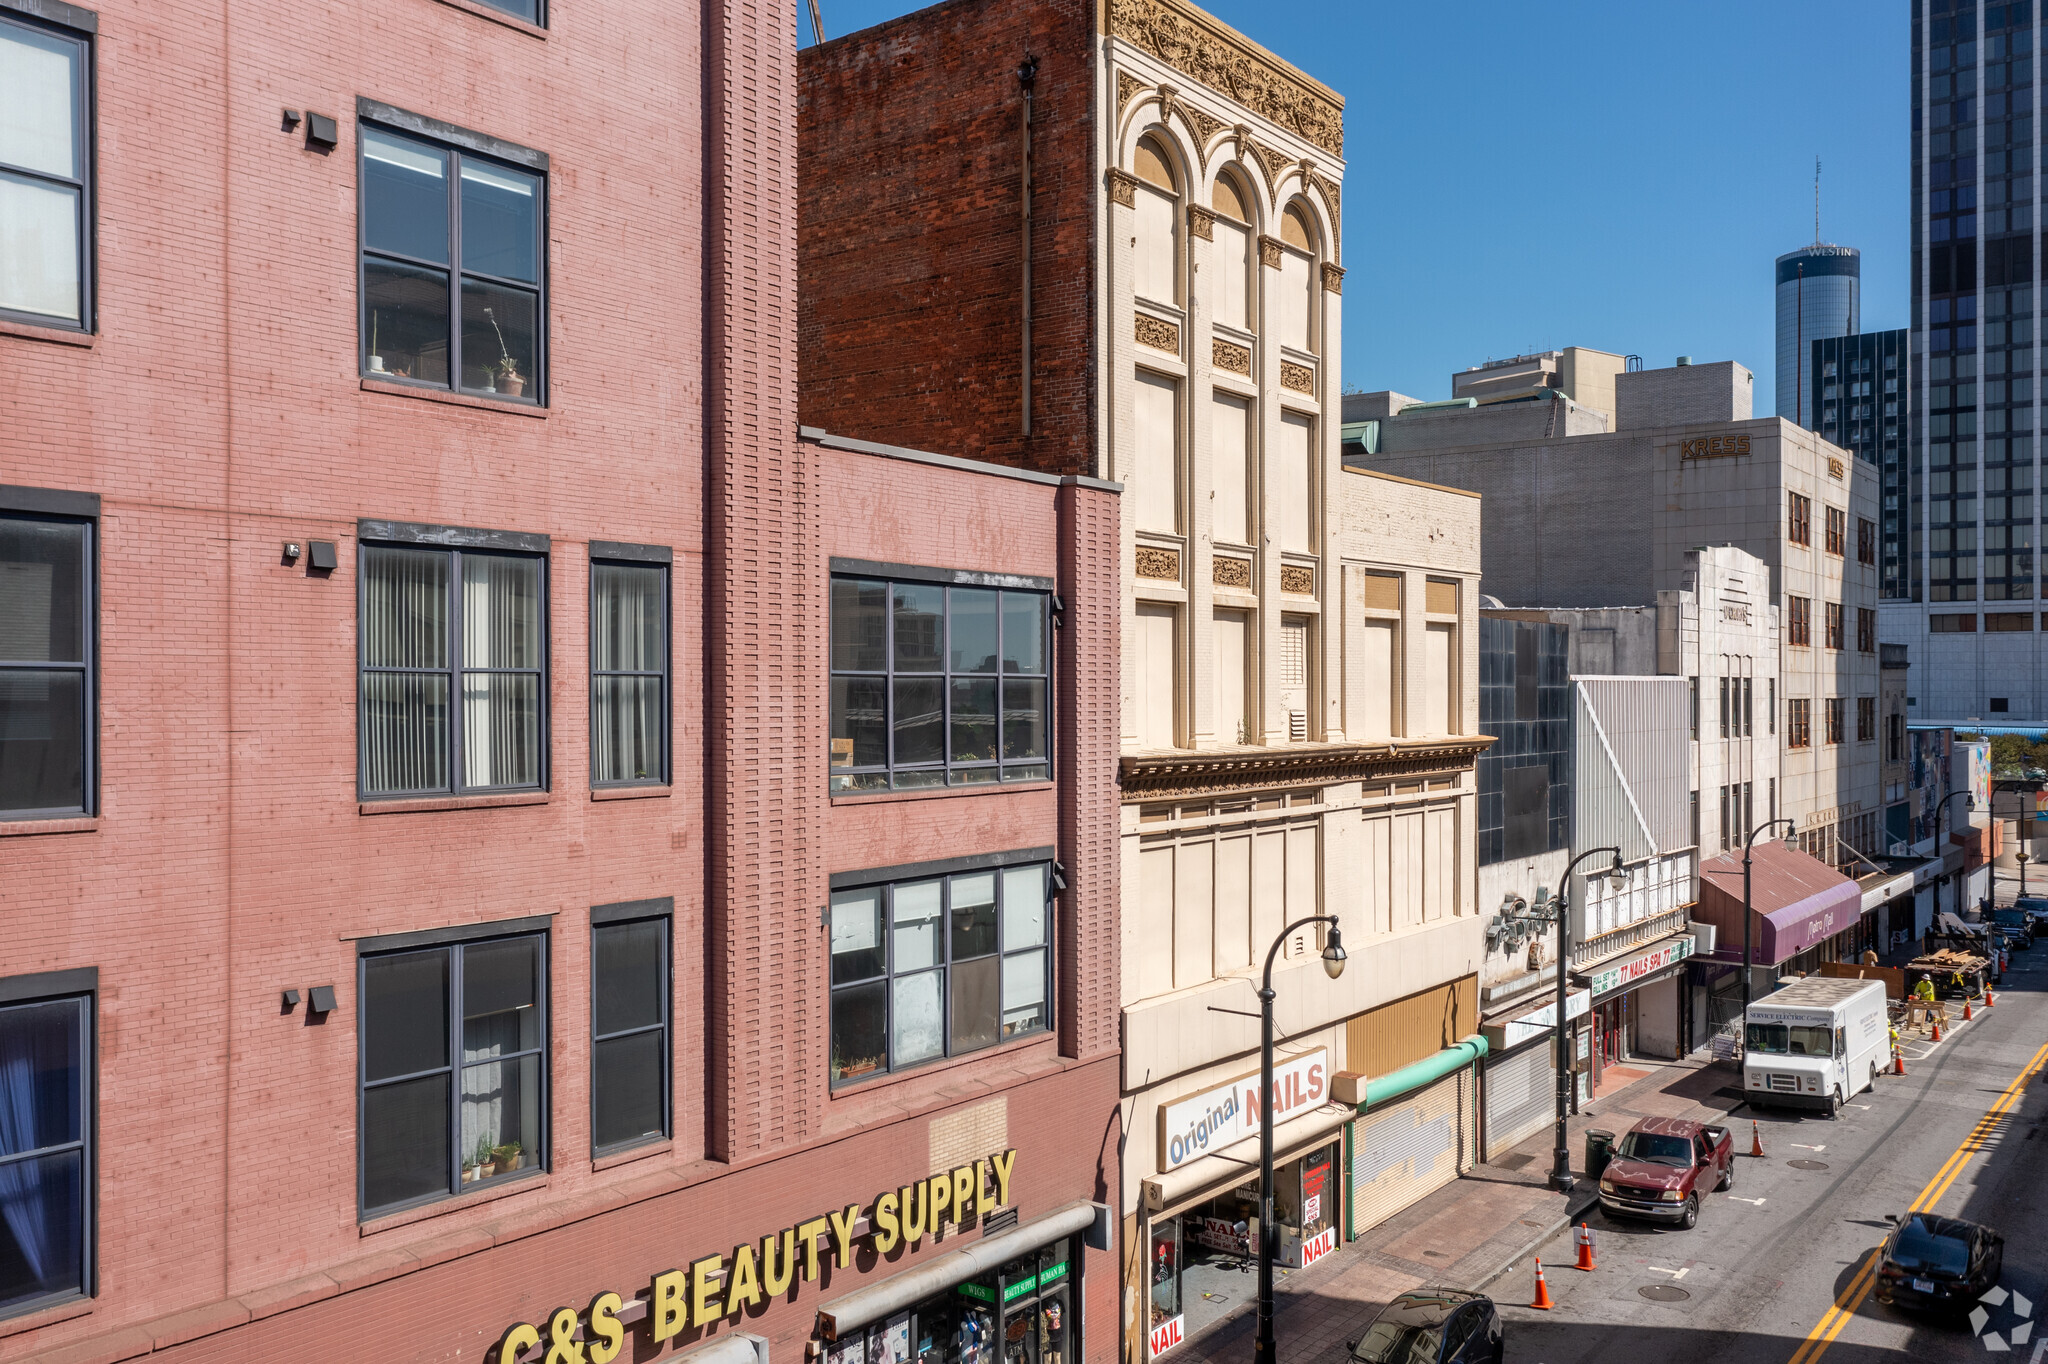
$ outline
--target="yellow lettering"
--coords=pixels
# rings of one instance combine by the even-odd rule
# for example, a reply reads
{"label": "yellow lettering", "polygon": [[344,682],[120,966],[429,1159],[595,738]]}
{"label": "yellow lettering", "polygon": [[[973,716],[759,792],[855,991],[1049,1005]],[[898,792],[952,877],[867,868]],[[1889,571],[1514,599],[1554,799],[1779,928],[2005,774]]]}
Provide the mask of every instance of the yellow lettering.
{"label": "yellow lettering", "polygon": [[671,1270],[655,1276],[652,1282],[650,1296],[650,1322],[653,1342],[658,1345],[679,1333],[687,1323],[687,1306],[685,1294],[686,1277],[681,1270]]}
{"label": "yellow lettering", "polygon": [[751,1244],[741,1244],[734,1252],[728,1280],[728,1292],[724,1309],[724,1315],[730,1315],[747,1307],[758,1306],[762,1299],[756,1270],[755,1251]]}
{"label": "yellow lettering", "polygon": [[616,1319],[623,1302],[619,1294],[607,1291],[592,1300],[587,1311],[587,1333],[592,1339],[585,1350],[590,1364],[610,1364],[619,1354],[623,1346],[625,1334],[623,1325]]}
{"label": "yellow lettering", "polygon": [[887,1255],[895,1249],[901,1239],[898,1216],[899,1196],[893,1192],[879,1194],[876,1200],[873,1218],[875,1229],[873,1237],[874,1248],[878,1254]]}
{"label": "yellow lettering", "polygon": [[803,1276],[806,1281],[816,1281],[819,1275],[818,1241],[827,1233],[830,1224],[825,1217],[817,1217],[802,1222],[795,1228],[796,1236],[803,1242],[805,1251],[805,1264]]}
{"label": "yellow lettering", "polygon": [[504,1336],[498,1351],[498,1364],[516,1364],[520,1354],[541,1345],[541,1336],[532,1324],[520,1323],[511,1327]]}
{"label": "yellow lettering", "polygon": [[786,1229],[763,1238],[760,1254],[763,1284],[767,1298],[778,1297],[787,1292],[794,1279],[796,1270],[796,1245],[794,1229]]}
{"label": "yellow lettering", "polygon": [[[899,1192],[902,1211],[901,1215],[903,1240],[907,1245],[915,1246],[925,1233],[929,1209],[928,1185],[921,1183],[903,1187]],[[918,1194],[914,1210],[912,1196],[913,1190]]]}
{"label": "yellow lettering", "polygon": [[956,1221],[965,1221],[978,1214],[978,1209],[974,1204],[975,1182],[973,1166],[961,1166],[952,1171],[953,1204]]}
{"label": "yellow lettering", "polygon": [[1012,1148],[993,1157],[992,1164],[997,1182],[996,1197],[995,1201],[998,1206],[1008,1205],[1011,1200],[1010,1186],[1017,1155],[1016,1149]]}
{"label": "yellow lettering", "polygon": [[986,1158],[978,1158],[976,1162],[977,1204],[977,1212],[986,1213],[993,1205],[992,1196],[988,1186],[989,1170],[989,1163]]}
{"label": "yellow lettering", "polygon": [[952,1205],[952,1182],[950,1176],[932,1176],[926,1182],[927,1194],[926,1224],[935,1238],[941,1235],[944,1227],[944,1214]]}
{"label": "yellow lettering", "polygon": [[577,1324],[577,1313],[573,1308],[563,1307],[555,1310],[550,1316],[549,1329],[550,1342],[542,1364],[584,1364],[584,1355],[581,1345],[575,1339]]}
{"label": "yellow lettering", "polygon": [[689,1268],[691,1288],[691,1325],[696,1326],[706,1325],[718,1319],[720,1312],[716,1297],[717,1286],[713,1276],[719,1273],[723,1265],[723,1256],[711,1255],[692,1262]]}
{"label": "yellow lettering", "polygon": [[851,1267],[853,1251],[853,1229],[859,1219],[860,1203],[853,1203],[846,1206],[843,1213],[835,1212],[829,1214],[834,1243],[837,1266],[841,1269]]}

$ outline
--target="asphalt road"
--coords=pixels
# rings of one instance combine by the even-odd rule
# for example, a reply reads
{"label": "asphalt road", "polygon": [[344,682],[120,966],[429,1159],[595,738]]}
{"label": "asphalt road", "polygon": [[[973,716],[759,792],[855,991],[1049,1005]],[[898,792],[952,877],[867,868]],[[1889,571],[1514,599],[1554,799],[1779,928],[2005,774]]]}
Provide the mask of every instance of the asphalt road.
{"label": "asphalt road", "polygon": [[[2015,1087],[2023,1072],[2048,1060],[2048,941],[2016,956],[1997,1005],[1908,1067],[1907,1077],[1881,1077],[1874,1093],[1857,1096],[1838,1120],[1750,1110],[1731,1092],[1721,1098],[1747,1151],[1752,1117],[1759,1123],[1766,1156],[1738,1158],[1736,1187],[1708,1197],[1693,1232],[1588,1215],[1596,1235],[1598,1269],[1576,1272],[1571,1237],[1562,1234],[1541,1252],[1556,1309],[1546,1313],[1525,1308],[1534,1280],[1525,1263],[1488,1290],[1504,1310],[1509,1364],[1822,1364],[1884,1359],[2048,1361],[2048,1099],[2048,1073]],[[2003,1286],[2013,1293],[1983,1324],[2007,1349],[1990,1349],[1966,1321],[1925,1320],[1877,1303],[1868,1293],[1873,1250],[1889,1229],[1884,1217],[1913,1207],[1987,1223],[2007,1237]],[[2010,1345],[2021,1299],[2032,1309],[2033,1327]]]}

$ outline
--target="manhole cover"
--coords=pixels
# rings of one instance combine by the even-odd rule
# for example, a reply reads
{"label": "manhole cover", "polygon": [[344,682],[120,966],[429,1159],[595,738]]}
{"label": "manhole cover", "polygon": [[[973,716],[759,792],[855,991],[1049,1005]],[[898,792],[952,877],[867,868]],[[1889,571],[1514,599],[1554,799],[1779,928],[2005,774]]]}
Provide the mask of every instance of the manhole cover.
{"label": "manhole cover", "polygon": [[1673,1285],[1656,1284],[1639,1287],[1638,1293],[1646,1299],[1662,1302],[1675,1302],[1687,1300],[1690,1296],[1688,1291]]}
{"label": "manhole cover", "polygon": [[1811,1171],[1823,1171],[1830,1168],[1827,1163],[1809,1159],[1800,1159],[1787,1162],[1792,1168]]}

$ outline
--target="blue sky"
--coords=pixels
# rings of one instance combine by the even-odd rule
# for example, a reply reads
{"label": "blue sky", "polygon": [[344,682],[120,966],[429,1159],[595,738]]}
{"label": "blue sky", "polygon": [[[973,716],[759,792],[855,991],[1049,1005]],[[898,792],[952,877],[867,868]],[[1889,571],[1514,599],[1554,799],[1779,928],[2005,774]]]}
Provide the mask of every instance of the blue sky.
{"label": "blue sky", "polygon": [[[1772,258],[1813,238],[1813,158],[1823,159],[1822,236],[1863,250],[1863,327],[1869,331],[1908,324],[1908,51],[1907,0],[1566,0],[1562,3],[1212,0],[1203,7],[1343,94],[1346,104],[1344,381],[1350,386],[1448,398],[1451,372],[1493,357],[1572,343],[1642,356],[1654,368],[1686,353],[1699,362],[1736,359],[1756,372],[1757,415],[1767,415],[1774,391]],[[820,0],[827,34],[834,37],[923,6],[913,0]]]}

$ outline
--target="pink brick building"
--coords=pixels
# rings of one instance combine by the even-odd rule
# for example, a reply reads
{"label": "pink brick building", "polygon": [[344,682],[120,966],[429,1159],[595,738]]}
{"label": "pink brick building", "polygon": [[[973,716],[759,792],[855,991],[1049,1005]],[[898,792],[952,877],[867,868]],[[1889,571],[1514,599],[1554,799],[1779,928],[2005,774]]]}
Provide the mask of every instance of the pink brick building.
{"label": "pink brick building", "polygon": [[1115,1354],[1116,1272],[1104,1236],[1118,1153],[1115,871],[1118,490],[1112,484],[797,430],[795,40],[787,5],[421,0],[303,7],[0,0],[0,96],[26,110],[0,136],[0,567],[0,1359],[590,1359],[667,1357],[1071,1363]]}

